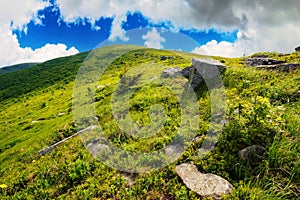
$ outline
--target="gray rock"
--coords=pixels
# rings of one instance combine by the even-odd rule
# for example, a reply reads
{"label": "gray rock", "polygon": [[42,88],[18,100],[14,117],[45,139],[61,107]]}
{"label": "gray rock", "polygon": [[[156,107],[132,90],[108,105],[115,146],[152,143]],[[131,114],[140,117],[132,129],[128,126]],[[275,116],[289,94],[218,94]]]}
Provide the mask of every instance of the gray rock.
{"label": "gray rock", "polygon": [[252,160],[256,158],[254,157],[256,157],[263,154],[265,152],[265,148],[259,145],[253,145],[248,147],[247,147],[239,151],[238,154],[240,159],[245,160],[251,161]]}
{"label": "gray rock", "polygon": [[173,77],[177,75],[180,75],[180,71],[181,71],[180,67],[175,67],[173,68],[165,69],[161,75],[162,78],[168,78]]}
{"label": "gray rock", "polygon": [[165,152],[168,157],[177,158],[184,152],[184,148],[183,146],[178,144],[179,145],[168,145],[166,149],[165,148]]}
{"label": "gray rock", "polygon": [[282,63],[284,64],[270,65],[262,65],[256,66],[256,68],[261,69],[271,70],[286,71],[286,72],[289,71],[294,70],[300,67],[300,65],[298,64]]}
{"label": "gray rock", "polygon": [[206,82],[206,85],[208,81],[214,82],[215,79],[219,77],[219,75],[225,71],[226,69],[225,65],[224,65],[218,61],[209,59],[199,59],[193,58],[191,67],[188,67],[182,70],[181,74],[185,77],[189,79],[192,87],[195,89],[199,84]]}
{"label": "gray rock", "polygon": [[259,69],[274,70],[285,71],[289,71],[294,70],[300,67],[299,64],[297,64],[285,63],[285,61],[272,59],[268,58],[254,57],[256,58],[248,58],[245,63],[246,63],[246,65],[254,67]]}
{"label": "gray rock", "polygon": [[269,65],[274,65],[281,64],[285,63],[285,61],[277,60],[269,58],[256,57],[254,58],[249,58],[246,60],[246,64],[250,66],[254,66]]}
{"label": "gray rock", "polygon": [[108,145],[107,144],[107,140],[104,138],[96,138],[90,141],[91,142],[86,143],[86,148],[91,152],[94,157],[97,157],[104,154],[109,153],[110,149]]}
{"label": "gray rock", "polygon": [[204,174],[199,172],[196,166],[190,163],[185,163],[180,165],[176,166],[176,171],[187,187],[198,194],[202,197],[207,198],[212,198],[218,200],[224,195],[232,193],[233,187],[228,181],[221,177],[213,174]]}
{"label": "gray rock", "polygon": [[192,66],[188,67],[187,67],[182,70],[181,71],[179,67],[176,67],[164,70],[160,77],[164,78],[175,77],[175,76],[180,75],[188,79],[193,89],[194,89],[200,84],[205,82],[207,84],[208,81],[210,81],[210,85],[216,85],[218,81],[216,81],[220,74],[224,72],[226,69],[225,65],[218,61],[210,59],[203,59],[193,58],[192,61]]}

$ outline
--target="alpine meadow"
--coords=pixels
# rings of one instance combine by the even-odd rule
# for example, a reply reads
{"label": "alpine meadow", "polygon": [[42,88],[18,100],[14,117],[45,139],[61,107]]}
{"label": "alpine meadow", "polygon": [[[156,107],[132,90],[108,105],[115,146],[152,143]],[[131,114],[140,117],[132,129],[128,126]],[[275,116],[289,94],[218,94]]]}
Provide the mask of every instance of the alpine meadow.
{"label": "alpine meadow", "polygon": [[[221,75],[225,90],[226,105],[221,134],[213,149],[201,157],[197,156],[208,131],[211,119],[211,93],[205,85],[195,88],[199,115],[195,139],[189,143],[182,154],[171,164],[142,173],[124,172],[98,160],[88,151],[79,135],[76,135],[82,125],[74,120],[73,104],[75,80],[80,67],[90,52],[81,53],[71,56],[54,59],[46,62],[33,64],[0,74],[0,199],[205,199],[210,197],[202,196],[189,188],[177,173],[176,166],[185,163],[192,163],[201,173],[218,175],[232,184],[233,188],[230,194],[222,195],[221,199],[300,199],[300,193],[300,72],[299,68],[285,70],[255,67],[246,63],[257,58],[283,61],[287,63],[300,64],[300,53],[283,54],[272,52],[257,53],[249,57],[233,58],[206,56],[178,51],[169,51],[126,45],[113,45],[93,50],[99,62],[104,61],[122,51],[126,52],[112,61],[97,82],[97,88],[92,95],[94,99],[93,105],[96,113],[95,119],[110,143],[129,152],[149,152],[166,147],[173,139],[180,125],[183,112],[178,100],[171,90],[159,83],[160,77],[157,77],[157,70],[164,71],[178,66],[181,70],[192,65],[192,58],[208,58],[217,60],[227,68]],[[154,119],[150,113],[152,105],[159,105],[165,110],[164,123],[156,135],[144,138],[134,137],[124,131],[115,121],[111,103],[119,82],[134,87],[141,75],[152,83],[136,89],[128,102],[131,119],[141,127],[147,127]],[[42,150],[75,134],[74,136],[57,146],[41,153]],[[258,147],[258,151],[252,151],[250,156],[241,154],[254,147]],[[132,165],[140,161],[130,160]],[[154,70],[149,70],[149,66],[155,66]]]}

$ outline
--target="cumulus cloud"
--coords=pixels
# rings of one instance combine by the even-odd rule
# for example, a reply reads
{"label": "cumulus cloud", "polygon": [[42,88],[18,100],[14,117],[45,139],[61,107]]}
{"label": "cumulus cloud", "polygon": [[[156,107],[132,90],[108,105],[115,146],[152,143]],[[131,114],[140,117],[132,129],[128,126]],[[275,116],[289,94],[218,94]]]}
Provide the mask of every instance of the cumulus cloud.
{"label": "cumulus cloud", "polygon": [[122,30],[122,24],[127,21],[127,16],[124,14],[117,16],[114,20],[112,24],[112,26],[109,38],[107,38],[111,41],[114,41],[118,39],[118,38],[123,41],[128,41],[129,39],[127,35],[126,37],[126,32],[123,28]]}
{"label": "cumulus cloud", "polygon": [[219,55],[221,56],[232,57],[241,56],[244,54],[249,55],[258,51],[276,51],[285,53],[292,52],[296,46],[300,45],[300,21],[298,20],[300,17],[300,1],[294,0],[290,0],[287,4],[287,2],[277,0],[269,1],[254,0],[252,1],[232,1],[231,6],[234,12],[238,15],[242,13],[247,17],[247,23],[244,29],[239,29],[238,38],[234,43],[222,42],[218,43],[213,40],[204,45],[195,48],[193,52],[201,54]]}
{"label": "cumulus cloud", "polygon": [[199,47],[197,47],[191,52],[203,55],[223,56],[226,57],[240,57],[244,55],[248,55],[253,53],[257,51],[259,51],[259,47],[256,42],[255,39],[256,32],[255,31],[251,33],[250,31],[249,31],[246,36],[245,33],[240,31],[239,33],[238,31],[238,37],[237,41],[233,43],[225,41],[222,41],[218,43],[215,39]]}
{"label": "cumulus cloud", "polygon": [[167,42],[166,41],[166,39],[160,35],[160,33],[154,28],[153,27],[152,31],[146,32],[148,33],[142,36],[143,41],[144,39],[145,41],[144,45],[150,48],[162,49],[163,47],[163,43]]}
{"label": "cumulus cloud", "polygon": [[35,50],[33,50],[29,47],[25,48],[20,47],[19,41],[14,33],[13,35],[13,30],[17,29],[22,30],[26,32],[26,25],[32,21],[36,24],[41,24],[41,18],[44,16],[38,16],[38,11],[47,7],[51,4],[45,1],[37,0],[27,1],[12,0],[8,1],[1,1],[0,6],[1,17],[0,20],[1,27],[0,28],[0,67],[13,64],[24,62],[40,62],[48,60],[54,58],[62,56],[73,55],[79,52],[74,47],[67,49],[66,45],[62,44],[46,44],[45,46]]}
{"label": "cumulus cloud", "polygon": [[294,47],[300,44],[299,36],[300,34],[300,0],[288,0],[290,1],[274,0],[270,1],[254,0],[250,1],[246,0],[176,0],[171,1],[167,0],[130,0],[126,1],[120,0],[57,0],[57,4],[61,10],[62,18],[69,22],[74,22],[80,18],[88,18],[92,22],[98,19],[102,16],[109,17],[114,17],[114,20],[110,39],[117,38],[120,34],[120,38],[127,39],[122,28],[122,23],[126,21],[124,14],[131,12],[139,11],[153,23],[158,23],[164,21],[169,21],[174,25],[175,29],[191,29],[206,30],[213,29],[222,32],[226,32],[234,30],[239,30],[240,36],[236,42],[232,43],[211,41],[206,44],[195,49],[195,51],[206,52],[228,56],[240,55],[244,53],[252,53],[255,51],[275,51],[288,52],[293,51]]}

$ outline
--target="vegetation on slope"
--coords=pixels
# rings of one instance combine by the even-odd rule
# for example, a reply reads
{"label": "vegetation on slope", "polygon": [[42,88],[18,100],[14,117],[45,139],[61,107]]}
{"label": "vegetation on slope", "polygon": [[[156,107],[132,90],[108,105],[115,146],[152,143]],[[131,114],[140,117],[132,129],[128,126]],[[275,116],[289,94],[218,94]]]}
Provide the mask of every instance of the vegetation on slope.
{"label": "vegetation on slope", "polygon": [[[142,174],[125,174],[107,166],[93,158],[83,145],[80,138],[74,138],[45,156],[40,156],[36,153],[41,149],[75,133],[77,124],[73,123],[72,106],[72,96],[75,76],[81,64],[88,53],[84,53],[75,56],[57,59],[20,71],[0,76],[0,199],[161,199],[201,199],[198,195],[186,188],[175,172],[174,165],[192,160],[200,171],[217,174],[229,180],[235,187],[233,194],[223,198],[234,199],[296,199],[300,197],[300,145],[299,141],[300,119],[300,69],[287,73],[259,70],[243,66],[244,57],[234,59],[213,57],[223,62],[227,67],[223,80],[226,91],[228,124],[224,126],[222,137],[214,150],[201,159],[196,156],[203,140],[193,143],[176,162],[168,166]],[[157,136],[146,140],[129,136],[121,130],[113,119],[111,108],[111,100],[115,86],[121,81],[134,82],[136,75],[142,72],[151,78],[155,72],[145,70],[148,65],[156,65],[163,68],[178,66],[182,68],[191,65],[191,58],[199,56],[185,53],[145,49],[134,50],[137,47],[113,46],[102,51],[98,50],[98,59],[107,59],[110,52],[132,49],[132,51],[115,60],[99,80],[99,86],[95,95],[95,106],[100,125],[111,142],[127,150],[135,152],[147,152],[164,147],[170,142],[180,120],[180,108],[174,95],[159,84],[150,84],[138,89],[130,101],[130,115],[142,128],[150,123],[148,112],[151,105],[159,104],[166,108],[167,121]],[[204,136],[208,128],[210,117],[210,102],[209,93],[198,89],[200,116],[197,136]],[[267,151],[253,161],[243,161],[238,156],[238,150],[254,144],[262,145]],[[298,53],[279,57],[290,62],[299,62],[300,58]],[[160,60],[161,56],[170,56],[168,60]],[[126,73],[131,70],[136,73]]]}
{"label": "vegetation on slope", "polygon": [[40,63],[21,63],[23,64],[18,64],[10,66],[7,66],[0,68],[0,74],[4,74],[13,72],[29,68],[37,65],[38,64]]}

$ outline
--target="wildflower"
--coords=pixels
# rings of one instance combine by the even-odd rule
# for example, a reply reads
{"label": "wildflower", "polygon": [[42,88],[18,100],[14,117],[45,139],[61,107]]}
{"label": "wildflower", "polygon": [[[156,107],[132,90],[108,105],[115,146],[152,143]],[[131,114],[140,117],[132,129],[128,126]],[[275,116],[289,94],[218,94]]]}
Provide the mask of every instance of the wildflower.
{"label": "wildflower", "polygon": [[0,184],[0,188],[4,189],[8,187],[6,184]]}
{"label": "wildflower", "polygon": [[32,163],[35,163],[36,161],[37,160],[32,160]]}

